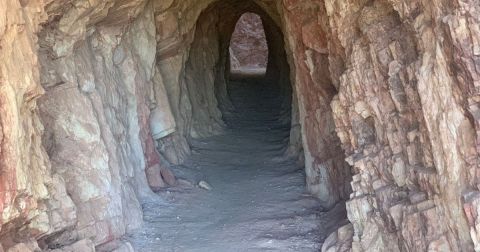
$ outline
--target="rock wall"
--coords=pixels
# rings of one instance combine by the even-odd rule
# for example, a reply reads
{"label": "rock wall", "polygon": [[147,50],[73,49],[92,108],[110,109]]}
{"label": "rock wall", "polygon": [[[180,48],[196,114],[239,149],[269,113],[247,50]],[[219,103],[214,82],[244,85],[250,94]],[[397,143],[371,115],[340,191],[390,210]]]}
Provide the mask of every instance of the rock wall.
{"label": "rock wall", "polygon": [[[290,121],[291,94],[292,90],[289,77],[288,65],[285,59],[285,52],[282,33],[279,27],[279,21],[272,18],[266,10],[276,12],[275,5],[269,4],[269,8],[263,8],[253,1],[241,2],[231,1],[211,1],[179,2],[173,1],[168,4],[156,4],[155,11],[156,15],[158,51],[157,65],[163,77],[170,102],[177,126],[177,132],[170,136],[158,141],[159,149],[169,162],[179,164],[191,153],[187,142],[191,138],[205,137],[221,133],[224,127],[222,114],[231,113],[233,109],[227,90],[230,69],[229,64],[229,47],[238,19],[246,12],[258,13],[264,19],[265,33],[271,33],[272,39],[268,49],[278,53],[270,55],[269,64],[271,83],[277,83],[283,87],[285,99],[286,120]],[[298,137],[291,140],[297,142],[291,150],[292,155],[298,154],[299,133],[294,135]]]}
{"label": "rock wall", "polygon": [[74,251],[85,251],[119,238],[142,223],[142,214],[139,199],[153,196],[146,181],[145,168],[159,161],[149,130],[148,124],[156,46],[153,11],[143,11],[146,3],[142,2],[119,3],[115,2],[90,3],[86,1],[76,1],[74,6],[51,1],[48,5],[40,2],[26,4],[15,1],[3,1],[0,9],[10,16],[2,21],[1,48],[2,58],[16,59],[3,64],[1,73],[3,104],[2,125],[9,125],[2,130],[2,174],[1,185],[9,187],[2,190],[2,214],[1,245],[6,249],[22,251],[62,247],[81,240],[75,247]]}
{"label": "rock wall", "polygon": [[348,216],[354,227],[354,251],[469,251],[478,250],[477,208],[476,204],[478,192],[477,171],[479,167],[477,106],[479,70],[478,41],[479,35],[479,1],[372,1],[325,1],[332,34],[331,43],[340,42],[337,46],[330,45],[330,66],[344,65],[344,70],[332,69],[332,76],[339,87],[339,92],[332,103],[337,132],[348,157],[348,161],[355,169],[352,186],[354,192],[347,204]]}
{"label": "rock wall", "polygon": [[38,116],[37,100],[44,92],[39,83],[38,58],[36,53],[38,46],[35,34],[40,29],[39,24],[45,20],[44,4],[40,2],[21,3],[20,1],[2,1],[0,9],[0,58],[2,62],[0,66],[0,148],[0,243],[5,246],[10,246],[18,242],[14,237],[15,233],[40,235],[50,232],[49,220],[46,214],[47,204],[63,204],[66,210],[74,205],[67,199],[62,201],[59,197],[65,196],[65,188],[58,177],[52,177],[48,157],[42,146],[41,136],[43,128]]}
{"label": "rock wall", "polygon": [[[146,2],[105,1],[92,3],[80,0],[67,4],[58,0],[45,4],[21,6],[17,1],[9,0],[9,10],[20,17],[7,20],[18,23],[18,30],[8,30],[7,36],[2,36],[2,53],[9,55],[24,52],[18,59],[19,63],[12,61],[2,69],[2,79],[14,89],[1,94],[10,96],[11,111],[6,111],[4,125],[12,125],[12,131],[4,130],[2,136],[4,160],[26,160],[21,164],[6,163],[7,177],[1,179],[6,184],[2,226],[2,244],[6,249],[21,242],[29,247],[53,248],[70,245],[79,240],[91,241],[88,246],[102,246],[141,224],[140,200],[152,196],[144,171],[158,164],[161,159],[155,149],[155,144],[168,162],[181,163],[190,153],[188,139],[220,133],[223,126],[220,112],[227,113],[231,110],[226,87],[228,80],[228,47],[237,20],[244,12],[258,12],[264,20],[270,52],[267,75],[270,80],[281,85],[285,95],[285,121],[294,117],[289,155],[298,155],[301,149],[299,118],[295,96],[293,114],[290,110],[292,89],[285,57],[292,61],[292,51],[285,53],[279,5],[262,1],[252,2],[225,1],[212,5],[213,1],[154,1],[145,8]],[[148,122],[150,111],[163,102],[158,100],[159,92],[166,93],[171,111],[175,119],[176,131],[154,143],[151,136]],[[15,84],[21,73],[13,69],[16,64],[32,70],[31,77],[24,86]],[[220,27],[215,27],[220,17],[230,17]],[[205,57],[205,45],[208,50],[212,57]],[[9,23],[1,27],[17,27]],[[10,151],[11,146],[20,146],[15,150]],[[24,44],[15,42],[26,40]],[[29,29],[23,30],[26,23]]]}
{"label": "rock wall", "polygon": [[153,141],[149,140],[148,124],[150,96],[152,85],[151,80],[154,73],[155,29],[153,22],[153,12],[146,12],[139,16],[123,35],[117,27],[101,26],[91,27],[85,40],[77,42],[74,50],[59,58],[52,57],[52,53],[58,55],[54,42],[49,40],[56,28],[46,27],[41,36],[40,61],[42,65],[42,84],[47,93],[40,99],[39,106],[42,119],[45,128],[44,145],[52,162],[52,170],[62,176],[67,186],[67,192],[77,207],[77,221],[75,230],[80,238],[90,238],[98,245],[120,237],[127,231],[139,226],[142,218],[141,209],[136,195],[146,197],[149,193],[144,169],[153,165],[149,152],[154,152]]}
{"label": "rock wall", "polygon": [[330,77],[328,38],[328,21],[325,14],[325,8],[322,1],[285,1],[283,13],[284,32],[287,37],[288,52],[291,56],[290,64],[293,72],[295,86],[299,109],[299,120],[301,127],[304,154],[307,185],[307,189],[321,200],[325,208],[330,208],[343,199],[347,199],[351,190],[348,184],[351,179],[350,167],[345,161],[345,157],[335,130],[335,123],[330,103],[337,92],[337,88]]}
{"label": "rock wall", "polygon": [[189,131],[191,137],[196,138],[206,137],[217,134],[220,134],[225,126],[222,117],[218,104],[217,97],[215,93],[216,87],[217,70],[218,64],[220,60],[220,50],[219,29],[218,24],[220,20],[220,16],[217,10],[212,10],[204,13],[200,16],[196,25],[194,40],[190,46],[189,55],[185,68],[185,81],[188,92],[188,97],[191,104],[191,125]]}

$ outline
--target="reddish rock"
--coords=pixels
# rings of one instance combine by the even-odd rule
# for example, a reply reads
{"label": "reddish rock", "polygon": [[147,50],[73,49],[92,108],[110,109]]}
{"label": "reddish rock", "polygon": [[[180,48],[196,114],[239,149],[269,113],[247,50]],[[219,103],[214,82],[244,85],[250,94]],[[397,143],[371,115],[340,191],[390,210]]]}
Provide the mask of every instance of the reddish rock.
{"label": "reddish rock", "polygon": [[157,191],[161,189],[162,188],[166,187],[166,185],[163,179],[162,180],[161,169],[160,164],[155,164],[157,165],[150,166],[150,167],[146,169],[146,173],[147,179],[149,185],[152,189],[153,191]]}
{"label": "reddish rock", "polygon": [[161,166],[160,171],[161,176],[166,183],[170,186],[176,186],[177,184],[177,182],[175,176],[172,171],[168,168],[164,167],[162,167]]}

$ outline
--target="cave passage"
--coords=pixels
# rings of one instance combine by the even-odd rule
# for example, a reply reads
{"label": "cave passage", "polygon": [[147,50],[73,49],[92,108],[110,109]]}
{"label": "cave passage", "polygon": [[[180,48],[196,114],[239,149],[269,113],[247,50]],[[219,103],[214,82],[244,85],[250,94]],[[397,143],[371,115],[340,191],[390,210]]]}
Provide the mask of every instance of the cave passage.
{"label": "cave passage", "polygon": [[[281,83],[279,78],[272,76],[266,76],[267,71],[273,73],[280,71],[279,66],[282,66],[284,71],[288,72],[288,64],[284,54],[274,55],[269,54],[269,49],[275,44],[279,47],[282,42],[277,40],[282,37],[270,38],[267,39],[263,23],[261,17],[255,13],[247,12],[241,16],[236,24],[235,29],[231,37],[229,49],[230,72],[227,76],[226,86],[229,98],[233,106],[231,113],[224,113],[223,117],[229,128],[239,129],[246,128],[256,128],[267,127],[271,129],[281,127],[285,129],[284,140],[288,140],[289,133],[291,122],[291,101],[292,96],[291,89],[285,85],[291,86],[288,80]],[[278,62],[269,62],[269,56],[272,60]]]}
{"label": "cave passage", "polygon": [[[229,108],[222,111],[222,116],[225,126],[223,133],[208,137],[197,137],[189,140],[193,155],[185,162],[173,168],[180,181],[204,181],[211,189],[202,191],[185,184],[158,192],[167,202],[152,201],[144,205],[145,227],[129,236],[130,243],[139,251],[318,251],[326,236],[345,222],[345,205],[339,204],[330,211],[321,213],[322,206],[318,199],[306,193],[304,168],[297,155],[286,155],[290,143],[292,119],[292,90],[288,75],[289,69],[283,46],[282,34],[271,26],[264,32],[260,16],[247,12],[236,25],[236,29],[244,32],[233,36],[229,47],[221,47],[230,52],[219,54],[230,58],[221,69],[225,69],[225,85],[229,104],[221,104],[226,101],[219,99],[219,108]],[[207,41],[204,27],[213,27],[201,24],[194,40],[191,59],[195,59],[196,52],[204,52],[201,41]],[[265,40],[262,49],[252,48],[259,45],[245,38],[259,37]],[[195,60],[189,60],[190,73],[199,73],[196,69],[201,68]],[[241,64],[230,72],[232,58],[240,58]],[[245,49],[246,54],[238,53],[237,48]],[[257,36],[259,31],[268,37]],[[258,29],[247,29],[244,25]]]}

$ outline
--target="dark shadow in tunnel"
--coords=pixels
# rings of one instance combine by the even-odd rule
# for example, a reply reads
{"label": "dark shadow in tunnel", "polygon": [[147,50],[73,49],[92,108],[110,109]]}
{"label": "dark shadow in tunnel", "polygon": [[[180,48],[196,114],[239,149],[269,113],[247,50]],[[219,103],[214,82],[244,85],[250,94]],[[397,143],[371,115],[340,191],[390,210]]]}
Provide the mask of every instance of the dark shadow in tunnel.
{"label": "dark shadow in tunnel", "polygon": [[[266,47],[263,53],[265,57],[264,61],[256,64],[255,60],[264,60],[254,53],[262,53],[262,48],[255,48],[255,44],[246,44],[251,48],[244,48],[247,52],[251,52],[253,59],[247,60],[250,65],[260,65],[265,64],[265,69],[257,68],[249,68],[231,69],[227,74],[227,91],[234,108],[234,112],[232,116],[225,115],[224,119],[230,128],[255,128],[268,127],[272,129],[283,129],[289,133],[291,123],[292,99],[292,90],[289,73],[290,73],[283,42],[283,35],[280,29],[271,18],[260,10],[256,12],[243,14],[237,24],[235,32],[239,29],[245,15],[256,15],[259,18],[264,31]],[[258,37],[258,34],[246,34],[247,29],[243,29],[243,36],[250,37]],[[240,39],[233,33],[230,43],[238,42]],[[226,68],[236,65],[229,61]],[[236,53],[230,46],[229,53]],[[228,60],[236,59],[229,54]],[[286,145],[289,134],[285,134]],[[256,21],[250,16],[250,23]],[[249,24],[254,27],[259,24]]]}
{"label": "dark shadow in tunnel", "polygon": [[[235,115],[243,117],[243,122],[248,124],[273,122],[277,124],[270,127],[285,127],[288,131],[291,125],[292,97],[292,87],[290,81],[290,71],[286,56],[283,33],[278,25],[264,10],[254,3],[249,1],[251,6],[236,15],[234,30],[231,31],[226,38],[229,48],[223,51],[227,54],[224,73],[226,89],[229,100],[232,102],[233,109],[224,114],[224,119],[229,127],[245,127]],[[231,49],[231,45],[239,40],[236,33],[243,19],[246,15],[250,15],[251,20],[255,16],[260,19],[253,22],[261,22],[265,38],[266,49],[256,49],[254,44],[246,44],[251,47],[244,49],[253,53],[265,50],[261,56],[266,56],[266,59],[251,54],[248,55],[256,58],[246,60],[252,62],[256,60],[261,60],[258,65],[265,64],[266,69],[262,73],[262,70],[248,69],[245,71],[234,71],[231,67],[234,63],[230,61],[235,58],[230,54],[235,51]],[[252,116],[248,117],[244,114],[256,115],[252,111],[253,108],[261,109],[265,120]],[[259,37],[259,34],[246,34],[250,29],[243,29],[243,36]],[[233,124],[231,119],[232,112],[235,119]],[[249,24],[258,28],[259,24]]]}

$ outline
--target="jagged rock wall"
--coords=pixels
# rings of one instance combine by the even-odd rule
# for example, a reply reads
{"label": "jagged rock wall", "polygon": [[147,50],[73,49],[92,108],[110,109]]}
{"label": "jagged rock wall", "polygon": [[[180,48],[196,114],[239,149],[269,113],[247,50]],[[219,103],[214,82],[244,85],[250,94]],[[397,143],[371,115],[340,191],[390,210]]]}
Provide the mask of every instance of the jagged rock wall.
{"label": "jagged rock wall", "polygon": [[330,53],[330,66],[344,65],[344,70],[332,69],[332,76],[339,85],[339,93],[332,102],[337,132],[342,142],[342,146],[355,170],[352,185],[354,192],[347,204],[348,216],[354,227],[353,251],[469,251],[478,250],[477,210],[479,157],[478,148],[478,108],[479,60],[478,50],[480,5],[478,1],[336,1],[326,0],[326,7],[332,32],[331,43],[339,42]]}
{"label": "jagged rock wall", "polygon": [[222,114],[219,108],[215,88],[217,73],[218,62],[220,61],[220,48],[219,29],[218,24],[220,20],[220,16],[217,11],[212,10],[201,14],[195,28],[195,34],[194,39],[190,47],[188,59],[186,63],[184,76],[189,99],[192,106],[191,117],[190,136],[194,138],[206,137],[217,134],[220,134],[225,126],[222,118]]}
{"label": "jagged rock wall", "polygon": [[[30,2],[21,4],[20,1],[2,1],[0,9],[0,80],[0,180],[0,243],[10,246],[16,242],[11,234],[24,233],[44,234],[50,231],[49,221],[45,211],[50,203],[62,204],[57,197],[65,196],[65,188],[58,177],[52,177],[48,157],[42,146],[41,137],[43,128],[38,116],[36,101],[44,92],[39,84],[39,78],[37,50],[37,39],[35,34],[39,29],[39,24],[46,19],[43,2]],[[66,209],[74,206],[68,199],[63,201],[63,205]],[[18,231],[19,227],[23,227],[22,232]]]}
{"label": "jagged rock wall", "polygon": [[[5,160],[25,160],[24,164],[11,166],[9,175],[16,173],[17,179],[28,182],[19,185],[9,178],[2,178],[3,182],[12,181],[4,200],[2,244],[6,249],[16,243],[25,242],[22,246],[37,247],[29,238],[34,238],[42,248],[66,246],[82,239],[92,240],[96,246],[112,241],[140,224],[141,218],[139,199],[152,196],[145,178],[145,170],[159,162],[148,126],[149,111],[158,103],[158,86],[164,86],[177,127],[175,132],[160,140],[157,146],[169,162],[180,163],[190,153],[187,139],[217,133],[222,125],[215,103],[217,98],[219,110],[226,113],[230,106],[226,90],[228,50],[231,35],[237,20],[243,12],[252,11],[260,13],[265,23],[267,36],[271,37],[268,76],[274,82],[280,82],[286,95],[291,91],[286,62],[279,59],[285,56],[282,34],[280,5],[261,1],[247,3],[235,1],[220,2],[225,8],[217,8],[217,19],[221,10],[227,10],[223,15],[230,13],[229,21],[212,31],[209,27],[217,22],[216,18],[199,23],[200,13],[208,8],[213,1],[155,1],[145,9],[146,2],[105,1],[92,3],[80,0],[67,4],[59,0],[36,6],[20,6],[18,2],[9,0],[28,20],[28,31],[22,30],[23,22],[13,18],[7,21],[19,23],[19,31],[9,31],[1,43],[10,43],[1,53],[10,54],[24,52],[18,59],[21,64],[11,62],[10,68],[2,69],[2,78],[8,83],[15,83],[14,79],[23,74],[12,70],[15,65],[27,64],[27,69],[32,69],[30,86],[23,87],[15,84],[10,103],[14,110],[4,113],[27,121],[22,123],[24,132],[3,130],[2,143],[6,146],[21,146],[14,152],[1,151]],[[300,152],[299,114],[294,110],[290,154],[296,155]],[[196,29],[200,32],[213,32],[205,38],[217,39],[220,49],[208,44],[212,57],[204,63],[202,33],[195,39]],[[211,119],[214,114],[219,126],[212,131],[208,122],[201,122],[206,118]],[[292,103],[290,96],[285,95],[285,109]],[[200,75],[199,69],[205,69],[210,75]],[[26,45],[13,43],[27,39]],[[7,115],[4,125],[11,125]],[[198,82],[195,76],[207,77]],[[285,121],[292,115],[286,111]],[[205,99],[209,101],[206,106],[201,106]],[[292,62],[292,50],[287,58]],[[19,129],[18,124],[13,124],[12,129]],[[18,108],[18,103],[27,108]],[[21,159],[18,155],[29,155]],[[23,228],[28,221],[29,227]],[[293,101],[295,109],[297,99]]]}
{"label": "jagged rock wall", "polygon": [[66,183],[68,193],[77,207],[77,221],[75,230],[80,238],[90,238],[98,245],[120,237],[127,231],[139,226],[142,218],[141,209],[136,195],[145,197],[149,194],[144,169],[153,164],[148,152],[154,151],[153,142],[148,134],[147,129],[151,99],[152,77],[154,73],[155,31],[153,23],[153,11],[142,13],[128,28],[128,32],[123,34],[120,27],[100,26],[90,27],[85,41],[78,41],[72,51],[59,58],[51,57],[57,53],[55,42],[49,40],[56,28],[46,27],[41,36],[40,61],[42,65],[42,84],[47,92],[40,100],[39,105],[43,123],[45,127],[44,145],[52,162],[52,170],[62,176]]}
{"label": "jagged rock wall", "polygon": [[[229,49],[231,38],[238,20],[246,12],[257,12],[265,20],[265,31],[273,37],[268,49],[276,53],[270,55],[267,76],[271,76],[271,81],[284,87],[285,101],[284,107],[287,111],[286,119],[290,120],[291,89],[288,68],[285,58],[285,52],[281,30],[278,28],[279,20],[274,20],[267,12],[276,12],[276,6],[270,3],[268,8],[261,7],[253,1],[241,2],[231,1],[209,1],[181,2],[173,1],[163,4],[156,4],[155,13],[156,13],[158,50],[157,64],[163,77],[172,109],[177,125],[177,132],[168,137],[158,141],[159,148],[164,156],[171,162],[176,164],[181,163],[190,152],[187,139],[210,136],[222,132],[224,126],[221,113],[231,113],[233,108],[228,96],[227,87],[229,76]],[[299,134],[295,134],[296,138],[291,139],[296,142],[291,149],[292,155],[298,154]],[[298,127],[294,128],[298,133]]]}
{"label": "jagged rock wall", "polygon": [[2,142],[2,174],[9,176],[1,178],[2,186],[8,185],[2,192],[2,215],[1,244],[3,248],[22,251],[61,247],[83,240],[70,248],[78,251],[107,243],[124,235],[126,231],[131,230],[141,225],[142,215],[139,198],[153,197],[146,181],[144,168],[159,161],[148,127],[149,107],[151,100],[152,78],[155,72],[155,60],[156,42],[152,8],[143,11],[146,3],[141,1],[125,3],[110,1],[91,3],[87,1],[76,1],[74,5],[59,2],[41,3],[22,3],[15,1],[3,1],[0,10],[8,14],[8,18],[2,20],[1,48],[2,59],[16,59],[3,62],[1,76],[4,99],[3,127]]}
{"label": "jagged rock wall", "polygon": [[347,199],[351,190],[348,184],[351,179],[350,167],[345,161],[345,156],[335,131],[335,123],[330,104],[337,90],[335,85],[330,77],[328,55],[329,48],[328,43],[328,21],[325,14],[325,8],[322,1],[285,1],[282,18],[285,28],[284,32],[287,37],[287,48],[291,58],[290,63],[293,73],[299,109],[299,120],[301,127],[303,147],[305,159],[305,168],[307,175],[307,187],[309,191],[320,199],[326,208],[330,208],[342,199]]}

